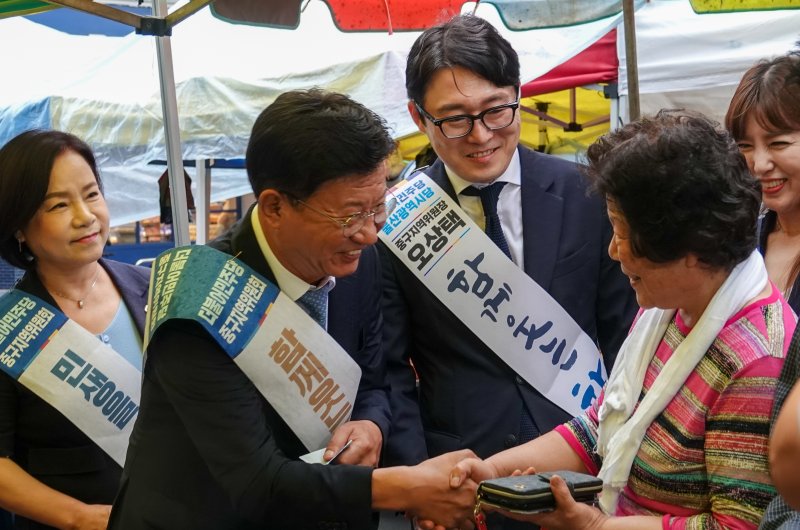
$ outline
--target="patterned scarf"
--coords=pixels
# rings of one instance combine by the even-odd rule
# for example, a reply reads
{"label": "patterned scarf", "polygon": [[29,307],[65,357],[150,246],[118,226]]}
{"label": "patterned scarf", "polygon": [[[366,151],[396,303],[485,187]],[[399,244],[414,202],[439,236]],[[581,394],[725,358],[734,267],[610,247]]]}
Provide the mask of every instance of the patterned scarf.
{"label": "patterned scarf", "polygon": [[747,259],[736,266],[713,297],[697,323],[665,364],[652,386],[637,407],[647,369],[667,329],[675,314],[675,310],[649,309],[642,313],[634,328],[621,347],[615,364],[605,389],[605,399],[599,411],[599,422],[597,452],[604,459],[599,475],[604,484],[600,499],[601,508],[610,515],[615,512],[619,493],[626,484],[634,458],[638,452],[647,429],[683,386],[688,377],[705,354],[727,321],[763,290],[769,280],[762,256],[755,250]]}

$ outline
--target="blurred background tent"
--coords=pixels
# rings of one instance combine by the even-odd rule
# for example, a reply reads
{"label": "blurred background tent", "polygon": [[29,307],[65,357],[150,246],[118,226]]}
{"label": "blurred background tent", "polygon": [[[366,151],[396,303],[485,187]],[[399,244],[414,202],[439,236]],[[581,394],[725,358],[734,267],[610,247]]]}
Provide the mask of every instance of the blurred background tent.
{"label": "blurred background tent", "polygon": [[[649,2],[636,12],[636,28],[638,63],[638,90],[642,114],[651,114],[662,108],[690,108],[707,114],[721,121],[724,117],[729,101],[745,70],[761,58],[775,56],[791,50],[800,39],[800,0],[692,0],[695,8],[701,10],[715,9],[708,14],[696,14],[689,2],[680,0],[659,0]],[[619,50],[620,62],[619,88],[623,99],[628,91],[624,43],[620,40]],[[757,7],[765,9],[751,12],[735,11]],[[626,104],[620,104],[624,119]],[[777,9],[790,6],[795,9]]]}
{"label": "blurred background tent", "polygon": [[[297,30],[284,30],[228,24],[204,9],[173,28],[172,45],[183,160],[242,158],[254,118],[280,91],[317,85],[347,93],[384,116],[398,139],[417,132],[407,113],[404,80],[405,56],[417,32],[343,33],[333,24],[326,4],[313,0],[307,7]],[[88,140],[97,152],[107,187],[114,225],[158,214],[158,190],[155,183],[164,166],[150,166],[147,162],[166,159],[153,40],[133,33],[117,38],[98,34],[71,35],[20,16],[0,21],[0,47],[18,52],[0,55],[0,67],[8,76],[0,95],[0,144],[28,127],[51,127],[71,131]],[[525,81],[535,79],[598,40],[619,22],[618,16],[573,27],[516,32],[506,29],[492,5],[481,8],[520,52]],[[225,173],[214,168],[211,191],[212,201],[246,193],[250,189],[242,172]],[[598,99],[607,115],[608,103],[601,95]],[[532,144],[542,142],[535,126]],[[606,45],[606,53],[614,63],[613,48]],[[550,109],[556,112],[562,103],[554,101]],[[202,193],[194,193],[199,209]],[[569,114],[560,117],[569,123]]]}
{"label": "blurred background tent", "polygon": [[[333,0],[304,2],[303,14],[299,0],[248,3],[284,7],[279,19],[261,22],[294,29],[288,30],[229,24],[203,9],[174,26],[171,38],[182,156],[186,161],[241,158],[254,117],[281,91],[317,85],[347,93],[386,117],[407,158],[424,142],[406,113],[403,80],[405,54],[418,33],[398,31],[410,27],[425,27],[461,9],[471,11],[475,5],[458,0]],[[19,16],[0,21],[0,66],[5,81],[0,95],[0,144],[24,129],[36,126],[68,130],[86,138],[96,150],[105,177],[114,224],[120,224],[158,213],[156,180],[164,168],[147,163],[167,159],[154,39],[132,33],[114,38],[84,30],[82,35],[71,35]],[[613,82],[617,54],[621,57],[619,92],[625,97],[628,87],[623,34],[605,36],[605,45],[595,43],[621,22],[621,2],[616,0],[488,0],[478,5],[477,14],[492,21],[520,52],[525,89],[523,142],[534,147],[571,156],[608,127],[605,116],[616,122],[617,113],[596,82]],[[758,58],[786,51],[797,37],[800,11],[767,11],[763,13],[695,15],[686,0],[637,0],[636,26],[643,95],[651,100],[644,110],[684,103],[677,97],[681,92],[727,86]],[[248,186],[242,173],[215,170],[209,197],[214,201],[248,192]],[[49,5],[31,0],[0,0],[0,14],[20,12]],[[599,89],[541,94],[533,80],[557,82],[568,80],[560,89],[589,85]],[[715,102],[710,112],[718,115],[727,103],[726,95],[710,97],[703,92],[685,106]],[[756,0],[716,0],[704,3],[725,10],[735,5],[753,8]],[[209,198],[201,177],[196,195],[200,208]],[[797,4],[799,0],[763,0],[768,8]],[[567,72],[578,65],[589,70],[590,78],[573,77]],[[224,7],[228,0],[216,0],[217,14],[230,18]],[[603,56],[602,65],[595,58],[581,59],[582,50]],[[521,31],[536,24],[562,27]],[[66,8],[49,13],[63,22]],[[174,15],[186,7],[179,2],[171,11]],[[550,121],[536,119],[547,111]],[[608,45],[616,39],[616,55]]]}

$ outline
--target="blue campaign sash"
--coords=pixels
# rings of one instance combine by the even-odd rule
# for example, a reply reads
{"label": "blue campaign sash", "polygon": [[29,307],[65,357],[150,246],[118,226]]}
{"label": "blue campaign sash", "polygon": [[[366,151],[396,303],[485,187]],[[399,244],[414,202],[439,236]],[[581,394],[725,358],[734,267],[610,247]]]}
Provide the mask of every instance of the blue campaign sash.
{"label": "blue campaign sash", "polygon": [[19,290],[11,290],[0,298],[0,369],[55,408],[123,467],[128,441],[140,404],[141,366],[135,366],[56,308],[35,296]]}
{"label": "blue campaign sash", "polygon": [[399,183],[394,190],[398,205],[379,234],[380,238],[410,271],[499,357],[518,374],[552,402],[574,416],[580,414],[598,393],[606,381],[606,371],[597,347],[572,318],[544,289],[513,263],[447,194],[426,175],[419,174],[411,180]]}
{"label": "blue campaign sash", "polygon": [[161,254],[153,263],[148,301],[149,309],[145,333],[145,349],[160,325],[172,318],[191,320],[200,323],[210,336],[235,362],[309,450],[324,446],[335,428],[350,418],[361,374],[360,368],[332,337],[276,286],[233,257],[207,246],[192,246],[172,249]]}

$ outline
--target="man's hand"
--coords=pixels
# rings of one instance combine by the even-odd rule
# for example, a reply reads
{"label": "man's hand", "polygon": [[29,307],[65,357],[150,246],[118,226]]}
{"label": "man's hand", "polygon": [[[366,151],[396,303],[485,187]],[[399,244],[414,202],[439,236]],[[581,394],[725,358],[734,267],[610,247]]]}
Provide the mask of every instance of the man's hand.
{"label": "man's hand", "polygon": [[472,520],[477,483],[468,477],[460,477],[457,485],[453,482],[452,472],[456,464],[466,459],[476,460],[474,453],[469,450],[460,450],[430,459],[412,468],[415,488],[409,493],[407,515],[414,516],[423,521],[435,523],[437,528],[457,528],[464,530],[473,528]]}
{"label": "man's hand", "polygon": [[383,440],[381,432],[376,424],[369,420],[348,421],[336,429],[327,445],[322,459],[326,462],[332,458],[340,448],[346,444],[348,440],[352,440],[350,446],[340,454],[335,463],[376,467],[379,462]]}
{"label": "man's hand", "polygon": [[[494,478],[496,471],[488,462],[479,459],[473,454],[468,457],[456,462],[449,471],[449,484],[451,489],[457,490],[463,486],[471,487],[473,492],[473,497],[471,501],[471,506],[474,506],[474,492],[478,483],[489,478]],[[415,527],[420,530],[445,530],[448,526],[441,524],[442,519],[437,517],[431,518],[418,517],[415,523]],[[471,528],[471,526],[464,526],[464,528]],[[473,514],[470,511],[470,520]]]}

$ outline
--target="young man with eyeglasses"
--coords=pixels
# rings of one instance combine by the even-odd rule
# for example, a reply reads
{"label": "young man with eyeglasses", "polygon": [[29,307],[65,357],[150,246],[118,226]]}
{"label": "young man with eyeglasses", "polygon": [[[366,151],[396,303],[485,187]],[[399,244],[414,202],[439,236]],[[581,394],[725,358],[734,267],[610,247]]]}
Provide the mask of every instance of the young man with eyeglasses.
{"label": "young man with eyeglasses", "polygon": [[[446,476],[456,457],[447,457],[412,468],[376,469],[389,426],[389,404],[381,348],[380,269],[374,243],[394,203],[386,190],[387,158],[395,146],[382,119],[347,96],[316,90],[283,93],[256,119],[246,154],[247,171],[257,201],[244,218],[201,254],[205,259],[190,277],[195,289],[201,289],[203,270],[213,258],[256,289],[268,281],[315,319],[320,327],[304,317],[293,304],[279,297],[260,314],[254,310],[255,320],[280,338],[267,340],[254,354],[279,375],[270,384],[288,386],[275,397],[245,361],[250,343],[233,357],[214,332],[226,318],[246,310],[230,302],[213,328],[201,327],[191,313],[158,326],[147,348],[140,412],[134,428],[119,493],[111,515],[109,529],[208,530],[330,528],[366,529],[373,527],[372,509],[402,509],[433,517],[439,500],[450,502]],[[333,361],[360,368],[350,419],[334,429],[322,460],[327,462],[342,449],[334,465],[308,464],[297,459],[313,448],[304,445],[302,414],[310,404],[343,410],[336,388],[324,385]],[[229,273],[215,277],[223,283],[214,299],[236,284]],[[151,326],[165,294],[153,295],[150,310]],[[152,292],[161,294],[157,281],[160,261],[155,262]],[[336,348],[325,340],[336,341],[345,359],[336,361]],[[254,300],[253,288],[237,300]],[[286,320],[276,320],[282,303]],[[191,292],[181,302],[187,306]]]}
{"label": "young man with eyeglasses", "polygon": [[[509,258],[563,307],[588,336],[598,344],[609,370],[631,323],[637,305],[627,279],[606,253],[612,232],[601,198],[590,195],[576,164],[520,146],[520,76],[518,55],[489,23],[475,16],[458,16],[447,22],[424,31],[409,52],[406,73],[409,112],[421,131],[426,134],[439,160],[423,171],[482,228],[485,222],[479,188],[503,182],[496,205]],[[470,448],[483,458],[547,432],[570,417],[515,373],[411,273],[382,243],[380,249],[384,263],[384,342],[392,388],[393,426],[386,453],[388,463],[412,464],[455,449]],[[550,364],[549,354],[534,361]],[[418,389],[409,361],[418,375]]]}

